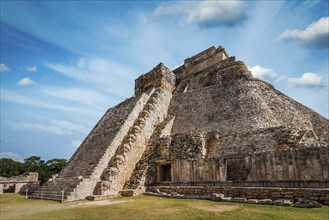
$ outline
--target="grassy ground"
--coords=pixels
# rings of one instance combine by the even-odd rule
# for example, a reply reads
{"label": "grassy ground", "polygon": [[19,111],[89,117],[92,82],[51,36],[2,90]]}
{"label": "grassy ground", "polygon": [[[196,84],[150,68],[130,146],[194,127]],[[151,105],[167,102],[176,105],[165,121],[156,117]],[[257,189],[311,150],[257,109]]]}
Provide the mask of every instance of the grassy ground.
{"label": "grassy ground", "polygon": [[172,199],[148,196],[126,197],[121,197],[104,201],[91,202],[87,201],[81,201],[61,204],[57,202],[41,200],[29,200],[18,194],[4,194],[0,196],[0,219],[66,219],[126,219],[195,219],[261,219],[259,220],[274,219],[288,219],[329,220],[329,207],[325,207],[312,209],[301,209],[290,207],[271,206],[216,202],[203,200],[181,199]]}

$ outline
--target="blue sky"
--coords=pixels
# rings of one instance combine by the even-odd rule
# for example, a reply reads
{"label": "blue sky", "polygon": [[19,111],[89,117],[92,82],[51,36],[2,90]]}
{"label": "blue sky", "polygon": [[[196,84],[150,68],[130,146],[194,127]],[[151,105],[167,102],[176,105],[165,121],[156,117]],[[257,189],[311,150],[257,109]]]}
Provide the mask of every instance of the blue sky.
{"label": "blue sky", "polygon": [[138,76],[149,71],[160,62],[172,69],[182,64],[184,59],[212,46],[222,45],[230,55],[244,61],[254,76],[272,83],[277,89],[328,118],[329,26],[328,1],[162,1],[1,1],[1,54],[0,58],[1,96],[1,157],[8,157],[19,160],[35,154],[47,160],[53,158],[69,158],[106,110],[133,95],[134,81]]}

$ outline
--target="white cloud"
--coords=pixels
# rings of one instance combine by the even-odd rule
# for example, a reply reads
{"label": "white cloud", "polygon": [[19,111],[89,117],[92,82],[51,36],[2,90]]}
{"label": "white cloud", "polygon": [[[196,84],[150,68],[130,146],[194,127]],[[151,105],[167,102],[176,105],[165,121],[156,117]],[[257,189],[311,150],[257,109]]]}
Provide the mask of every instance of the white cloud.
{"label": "white cloud", "polygon": [[49,87],[47,87],[43,89],[42,88],[42,92],[48,95],[49,95],[60,98],[69,100],[90,106],[96,109],[103,109],[115,104],[119,101],[114,99],[109,95],[105,95],[105,93],[98,92],[94,90],[90,89],[74,88]]}
{"label": "white cloud", "polygon": [[26,66],[26,71],[31,72],[37,72],[38,69],[37,66]]}
{"label": "white cloud", "polygon": [[26,77],[17,82],[17,85],[24,86],[30,85],[36,83],[28,77]]}
{"label": "white cloud", "polygon": [[5,72],[11,70],[4,64],[0,64],[0,72]]}
{"label": "white cloud", "polygon": [[197,4],[190,12],[188,16],[187,21],[191,23],[196,23],[203,27],[222,26],[233,26],[239,23],[247,18],[245,11],[243,7],[243,2],[239,1],[204,1]]}
{"label": "white cloud", "polygon": [[18,122],[11,122],[10,124],[12,128],[18,130],[22,130],[32,132],[46,132],[55,134],[59,135],[76,134],[87,134],[88,129],[84,126],[79,124],[75,124],[65,121],[52,120],[49,124],[32,123]]}
{"label": "white cloud", "polygon": [[321,77],[315,73],[307,72],[308,73],[304,73],[301,77],[297,78],[288,78],[288,85],[292,86],[293,87],[297,87],[316,88],[320,88],[325,87],[325,83],[322,77]]}
{"label": "white cloud", "polygon": [[103,90],[122,97],[126,97],[132,95],[133,89],[133,84],[129,85],[129,83],[133,82],[134,76],[134,71],[131,69],[113,61],[104,59],[90,59],[80,58],[79,61],[70,65],[58,64],[45,64],[50,68],[62,74],[71,78],[76,79],[88,83],[89,86],[93,85]]}
{"label": "white cloud", "polygon": [[196,24],[202,27],[206,27],[226,26],[230,27],[239,24],[247,18],[244,7],[244,3],[241,1],[203,1],[199,2],[195,2],[188,2],[163,5],[159,6],[153,13],[153,17],[172,16],[174,15],[179,16],[183,16],[187,23],[192,24]]}
{"label": "white cloud", "polygon": [[8,158],[12,159],[16,161],[23,162],[24,160],[23,156],[20,155],[9,151],[5,151],[7,152],[1,152],[0,154],[0,158]]}
{"label": "white cloud", "polygon": [[63,111],[69,112],[73,112],[86,113],[92,115],[99,115],[99,111],[92,110],[87,108],[75,107],[64,105],[56,104],[48,102],[31,97],[19,94],[5,89],[1,89],[1,99],[2,101],[6,101],[18,104],[26,105],[31,106],[44,108]]}
{"label": "white cloud", "polygon": [[301,77],[297,78],[290,77],[288,78],[285,76],[278,76],[278,75],[273,69],[261,67],[260,65],[257,65],[253,67],[248,67],[254,77],[258,78],[273,84],[277,83],[285,79],[286,79],[289,86],[294,87],[316,88],[318,88],[325,87],[325,83],[322,77],[321,77],[315,73],[309,73],[311,72],[304,73]]}
{"label": "white cloud", "polygon": [[329,17],[324,17],[309,25],[305,30],[301,30],[295,29],[290,30],[290,29],[283,32],[278,38],[278,40],[287,40],[296,41],[300,43],[301,45],[305,46],[321,48],[325,47],[329,47]]}
{"label": "white cloud", "polygon": [[253,76],[257,78],[261,79],[270,83],[276,83],[284,78],[283,76],[279,77],[273,69],[261,67],[260,65],[255,65],[257,66],[249,67],[248,68],[252,73]]}
{"label": "white cloud", "polygon": [[162,5],[156,8],[157,9],[153,12],[153,16],[155,17],[170,16],[174,15],[178,15],[186,13],[186,11],[184,5],[176,4],[172,4],[168,5]]}

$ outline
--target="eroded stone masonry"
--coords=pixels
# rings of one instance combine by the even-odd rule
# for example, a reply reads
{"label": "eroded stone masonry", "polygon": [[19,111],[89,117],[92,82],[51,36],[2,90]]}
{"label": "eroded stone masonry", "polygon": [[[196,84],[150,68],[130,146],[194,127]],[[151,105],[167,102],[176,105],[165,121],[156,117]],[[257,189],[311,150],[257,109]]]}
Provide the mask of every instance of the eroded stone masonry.
{"label": "eroded stone masonry", "polygon": [[34,172],[28,172],[21,175],[8,178],[4,177],[0,177],[0,194],[7,193],[18,193],[25,194],[27,190],[35,191],[38,187],[40,183],[38,180],[38,173]]}
{"label": "eroded stone masonry", "polygon": [[212,47],[186,60],[183,65],[171,71],[161,63],[152,70],[135,80],[135,95],[107,111],[81,145],[61,172],[31,195],[32,198],[40,198],[59,199],[63,190],[65,201],[83,199],[87,197],[97,199],[120,195],[135,195],[147,191],[165,195],[210,196],[214,194],[251,199],[288,199],[294,203],[301,198],[312,199],[324,204],[329,204],[329,120],[281,93],[270,84],[254,78],[244,63],[228,56],[223,47]]}

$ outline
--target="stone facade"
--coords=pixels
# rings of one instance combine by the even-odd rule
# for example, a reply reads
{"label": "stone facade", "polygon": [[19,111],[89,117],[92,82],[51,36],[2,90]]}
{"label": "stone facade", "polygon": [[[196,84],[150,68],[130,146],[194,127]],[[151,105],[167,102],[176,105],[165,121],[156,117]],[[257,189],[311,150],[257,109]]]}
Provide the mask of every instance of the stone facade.
{"label": "stone facade", "polygon": [[34,191],[39,187],[38,174],[39,173],[33,172],[29,172],[21,175],[12,177],[10,178],[0,177],[0,194],[5,193],[26,193],[27,188],[30,191]]}
{"label": "stone facade", "polygon": [[213,47],[185,60],[183,65],[171,71],[161,63],[152,70],[135,80],[135,96],[108,110],[57,177],[46,183],[32,197],[37,198],[41,195],[56,199],[63,190],[66,202],[90,196],[94,199],[120,195],[135,195],[149,190],[190,195],[210,196],[214,193],[220,193],[226,196],[243,197],[250,199],[284,199],[297,200],[301,198],[313,199],[325,204],[329,203],[328,191],[329,179],[329,121],[325,118],[281,93],[270,84],[254,78],[244,63],[228,56],[223,47]]}

